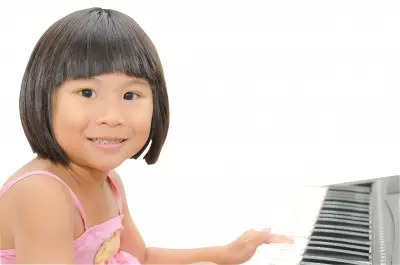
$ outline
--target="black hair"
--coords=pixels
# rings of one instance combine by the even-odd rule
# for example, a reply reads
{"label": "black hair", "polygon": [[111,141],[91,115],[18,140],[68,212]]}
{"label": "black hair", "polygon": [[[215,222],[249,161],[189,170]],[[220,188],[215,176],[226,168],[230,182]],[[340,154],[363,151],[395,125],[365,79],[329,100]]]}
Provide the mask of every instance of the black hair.
{"label": "black hair", "polygon": [[157,161],[167,136],[169,124],[169,107],[167,89],[162,66],[155,47],[150,39],[134,19],[116,10],[95,7],[76,11],[62,18],[49,27],[36,44],[26,67],[22,82],[19,101],[20,116],[24,132],[33,151],[38,157],[47,159],[54,163],[66,165],[70,162],[66,154],[55,139],[52,123],[52,101],[55,91],[65,80],[87,78],[105,73],[120,72],[128,75],[146,79],[149,83],[153,96],[153,113],[149,138],[140,151],[131,158],[136,159],[142,154],[151,141],[151,145],[144,158],[148,164],[153,164]]}

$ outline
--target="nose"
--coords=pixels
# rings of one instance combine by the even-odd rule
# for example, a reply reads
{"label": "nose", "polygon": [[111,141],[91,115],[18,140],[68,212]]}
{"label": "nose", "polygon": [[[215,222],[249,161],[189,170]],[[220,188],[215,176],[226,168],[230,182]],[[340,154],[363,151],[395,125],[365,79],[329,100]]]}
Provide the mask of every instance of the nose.
{"label": "nose", "polygon": [[120,108],[114,105],[115,106],[103,106],[102,111],[98,113],[98,117],[96,121],[97,125],[106,125],[110,127],[114,127],[121,126],[124,124],[124,120]]}

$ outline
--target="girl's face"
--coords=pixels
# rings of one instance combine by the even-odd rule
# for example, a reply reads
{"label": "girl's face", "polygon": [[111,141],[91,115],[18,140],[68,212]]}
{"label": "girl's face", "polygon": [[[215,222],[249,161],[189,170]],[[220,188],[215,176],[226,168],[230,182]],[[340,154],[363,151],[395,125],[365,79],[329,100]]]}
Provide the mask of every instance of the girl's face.
{"label": "girl's face", "polygon": [[117,167],[125,160],[136,154],[145,144],[149,136],[153,111],[152,92],[149,84],[145,79],[130,77],[122,73],[106,73],[90,79],[70,80],[64,82],[55,93],[53,104],[53,129],[58,143],[73,163],[105,171],[111,170]]}

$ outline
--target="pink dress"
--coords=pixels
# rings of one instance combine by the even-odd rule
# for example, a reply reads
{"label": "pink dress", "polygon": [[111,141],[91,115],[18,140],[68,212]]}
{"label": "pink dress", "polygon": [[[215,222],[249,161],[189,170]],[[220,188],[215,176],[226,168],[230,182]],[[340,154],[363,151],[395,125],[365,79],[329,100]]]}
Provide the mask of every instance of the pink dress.
{"label": "pink dress", "polygon": [[[128,264],[141,265],[137,258],[130,254],[119,249],[120,247],[120,234],[123,230],[122,221],[123,217],[122,210],[122,204],[120,194],[117,187],[110,177],[107,178],[117,199],[119,211],[119,215],[110,219],[105,222],[88,228],[86,224],[86,220],[83,208],[77,197],[70,187],[57,176],[47,171],[40,170],[32,171],[16,178],[6,183],[0,190],[0,197],[10,188],[22,179],[32,175],[46,175],[54,178],[61,182],[69,191],[73,201],[84,222],[85,231],[81,236],[74,241],[75,257],[75,264]],[[16,264],[16,249],[7,249],[5,250],[0,250],[0,264]]]}

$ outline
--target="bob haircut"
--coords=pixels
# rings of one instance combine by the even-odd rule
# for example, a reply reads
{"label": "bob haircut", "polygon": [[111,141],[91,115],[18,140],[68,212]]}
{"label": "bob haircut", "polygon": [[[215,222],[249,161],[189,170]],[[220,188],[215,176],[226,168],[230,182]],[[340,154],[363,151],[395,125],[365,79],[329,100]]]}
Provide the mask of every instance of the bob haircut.
{"label": "bob haircut", "polygon": [[20,116],[24,132],[33,151],[41,158],[47,159],[54,163],[59,163],[65,166],[69,164],[70,160],[55,139],[52,123],[52,101],[55,91],[65,80],[87,78],[105,73],[120,72],[128,75],[146,79],[150,84],[153,95],[153,111],[150,134],[147,141],[140,151],[131,158],[137,159],[144,151],[151,141],[151,145],[144,158],[147,164],[153,164],[157,161],[164,143],[166,139],[169,125],[169,107],[167,91],[163,70],[157,51],[150,39],[137,23],[130,17],[116,10],[95,7],[76,11],[62,18],[49,27],[36,44],[29,60],[23,77],[19,99]]}

